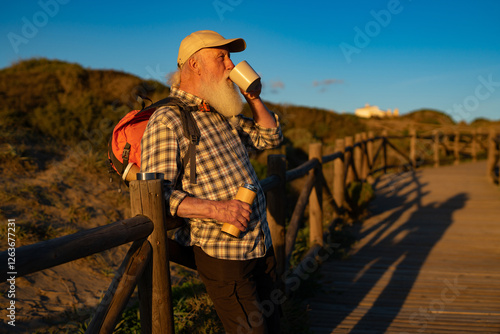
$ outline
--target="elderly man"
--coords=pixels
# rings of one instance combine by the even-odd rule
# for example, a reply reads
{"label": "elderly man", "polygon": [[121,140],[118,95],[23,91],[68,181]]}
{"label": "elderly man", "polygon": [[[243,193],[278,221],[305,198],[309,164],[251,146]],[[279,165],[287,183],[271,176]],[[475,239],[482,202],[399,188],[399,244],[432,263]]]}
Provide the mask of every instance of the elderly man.
{"label": "elderly man", "polygon": [[[230,52],[242,52],[246,47],[244,39],[226,39],[215,32],[206,30],[192,33],[181,42],[178,57],[178,70],[171,80],[171,96],[177,97],[187,106],[199,106],[193,115],[201,134],[200,142],[196,147],[196,160],[190,159],[185,167],[181,162],[188,152],[189,140],[184,137],[179,108],[175,106],[160,107],[150,118],[142,140],[141,172],[162,172],[170,185],[166,195],[171,216],[186,217],[187,224],[176,232],[174,238],[180,245],[193,246],[197,268],[226,331],[230,333],[279,333],[279,312],[273,312],[280,307],[262,309],[262,302],[269,306],[270,295],[275,287],[275,261],[270,232],[266,216],[265,196],[249,159],[247,148],[266,149],[278,146],[283,139],[277,116],[268,110],[260,97],[260,88],[252,92],[239,91],[228,77],[234,65],[230,58]],[[239,187],[244,184],[251,184],[257,187],[257,196],[252,205],[233,199]],[[223,223],[230,223],[242,232],[237,238],[220,231]],[[243,104],[240,93],[244,96],[252,111],[253,119],[241,115]],[[195,162],[196,169],[189,168]]]}

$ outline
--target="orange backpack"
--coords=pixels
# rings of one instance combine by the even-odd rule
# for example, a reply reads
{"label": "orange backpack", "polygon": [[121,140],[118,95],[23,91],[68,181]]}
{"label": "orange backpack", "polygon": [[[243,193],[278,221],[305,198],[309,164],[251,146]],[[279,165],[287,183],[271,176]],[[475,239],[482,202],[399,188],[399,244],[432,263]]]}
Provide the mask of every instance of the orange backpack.
{"label": "orange backpack", "polygon": [[130,162],[141,168],[141,140],[150,117],[159,107],[171,105],[172,106],[178,106],[180,110],[180,117],[183,128],[184,135],[190,142],[187,158],[182,160],[184,168],[191,159],[191,183],[195,184],[196,167],[195,154],[196,150],[195,146],[198,145],[200,137],[200,131],[191,113],[199,108],[196,106],[187,106],[179,99],[175,97],[167,97],[145,108],[143,103],[143,108],[140,110],[132,110],[123,117],[115,127],[108,145],[108,157],[110,165],[120,176],[122,176]]}

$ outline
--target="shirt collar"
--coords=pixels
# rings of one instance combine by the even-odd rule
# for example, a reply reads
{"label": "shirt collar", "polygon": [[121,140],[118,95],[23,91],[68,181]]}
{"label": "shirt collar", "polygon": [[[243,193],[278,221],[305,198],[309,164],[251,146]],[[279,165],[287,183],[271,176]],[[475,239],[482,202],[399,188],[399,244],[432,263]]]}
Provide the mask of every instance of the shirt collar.
{"label": "shirt collar", "polygon": [[177,87],[171,87],[171,91],[170,95],[173,96],[180,98],[183,102],[189,105],[198,105],[198,107],[200,111],[211,111],[211,109],[208,103],[202,99],[190,93],[186,92],[182,90]]}

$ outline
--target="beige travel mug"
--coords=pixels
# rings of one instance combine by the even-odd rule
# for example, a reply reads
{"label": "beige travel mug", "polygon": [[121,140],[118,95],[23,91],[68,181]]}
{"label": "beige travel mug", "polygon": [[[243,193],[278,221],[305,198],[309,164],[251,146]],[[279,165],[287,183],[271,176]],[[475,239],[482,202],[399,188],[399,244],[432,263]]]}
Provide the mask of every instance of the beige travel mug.
{"label": "beige travel mug", "polygon": [[[239,188],[237,193],[234,199],[239,200],[248,204],[252,205],[257,193],[257,188],[250,184],[245,184]],[[237,227],[233,225],[228,223],[224,223],[221,229],[221,231],[226,233],[234,237],[239,237],[240,231]]]}
{"label": "beige travel mug", "polygon": [[246,61],[242,61],[232,69],[229,75],[230,79],[239,87],[243,90],[247,92],[251,92],[257,90],[261,83],[261,79],[259,75],[255,71]]}

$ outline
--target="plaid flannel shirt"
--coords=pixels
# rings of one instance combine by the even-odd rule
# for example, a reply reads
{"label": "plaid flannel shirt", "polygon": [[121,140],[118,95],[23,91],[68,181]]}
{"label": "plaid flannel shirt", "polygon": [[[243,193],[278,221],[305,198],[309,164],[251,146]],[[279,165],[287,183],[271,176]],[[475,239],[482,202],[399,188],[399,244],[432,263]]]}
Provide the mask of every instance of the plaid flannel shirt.
{"label": "plaid flannel shirt", "polygon": [[[178,107],[165,106],[158,109],[150,118],[141,142],[141,171],[164,173],[167,184],[165,197],[170,214],[174,216],[181,201],[187,196],[210,200],[228,200],[234,198],[239,187],[246,183],[255,185],[258,189],[247,230],[241,233],[238,239],[221,232],[222,222],[211,219],[185,219],[188,223],[175,232],[174,238],[182,245],[195,245],[200,247],[210,256],[221,259],[236,260],[246,260],[264,256],[267,250],[272,244],[271,236],[267,221],[265,196],[249,158],[247,148],[266,149],[278,146],[283,138],[279,124],[276,128],[263,128],[249,118],[238,115],[238,123],[234,126],[223,116],[215,111],[194,111],[193,115],[201,132],[201,139],[196,148],[196,184],[190,184],[190,162],[183,168],[181,159],[187,155],[189,141],[184,137]],[[170,95],[180,98],[186,105],[199,105],[203,103],[202,99],[173,87]]]}

